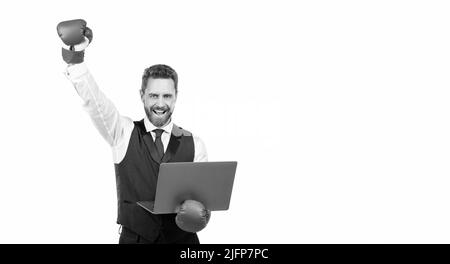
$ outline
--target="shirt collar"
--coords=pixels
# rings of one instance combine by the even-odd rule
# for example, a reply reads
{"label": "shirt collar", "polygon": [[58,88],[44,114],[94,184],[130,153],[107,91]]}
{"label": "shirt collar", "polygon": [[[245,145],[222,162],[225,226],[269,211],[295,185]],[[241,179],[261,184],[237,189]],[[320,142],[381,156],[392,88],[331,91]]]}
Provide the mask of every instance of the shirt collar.
{"label": "shirt collar", "polygon": [[144,121],[145,127],[147,132],[152,132],[152,130],[157,129],[163,129],[165,133],[169,133],[170,134],[172,130],[173,126],[173,123],[171,118],[168,124],[167,124],[163,127],[157,127],[153,125],[150,121],[147,116],[145,116]]}

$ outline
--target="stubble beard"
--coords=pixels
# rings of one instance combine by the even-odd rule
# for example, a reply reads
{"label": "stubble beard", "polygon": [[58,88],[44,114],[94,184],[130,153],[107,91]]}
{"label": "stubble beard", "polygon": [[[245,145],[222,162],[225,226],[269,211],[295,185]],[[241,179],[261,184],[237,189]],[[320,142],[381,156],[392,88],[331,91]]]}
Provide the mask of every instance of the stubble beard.
{"label": "stubble beard", "polygon": [[168,123],[169,119],[170,120],[172,113],[171,109],[169,108],[164,108],[165,111],[166,109],[166,113],[160,116],[154,113],[153,110],[158,108],[151,107],[151,108],[144,107],[145,111],[146,114],[149,120],[153,125],[157,127],[161,127]]}

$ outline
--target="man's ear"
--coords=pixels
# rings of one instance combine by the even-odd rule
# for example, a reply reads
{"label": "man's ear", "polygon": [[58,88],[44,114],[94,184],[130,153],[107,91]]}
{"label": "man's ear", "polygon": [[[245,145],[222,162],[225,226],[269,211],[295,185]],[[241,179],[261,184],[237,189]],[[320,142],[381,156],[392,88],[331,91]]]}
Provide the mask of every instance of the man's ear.
{"label": "man's ear", "polygon": [[142,89],[139,90],[140,93],[141,101],[144,102],[144,91],[143,93]]}

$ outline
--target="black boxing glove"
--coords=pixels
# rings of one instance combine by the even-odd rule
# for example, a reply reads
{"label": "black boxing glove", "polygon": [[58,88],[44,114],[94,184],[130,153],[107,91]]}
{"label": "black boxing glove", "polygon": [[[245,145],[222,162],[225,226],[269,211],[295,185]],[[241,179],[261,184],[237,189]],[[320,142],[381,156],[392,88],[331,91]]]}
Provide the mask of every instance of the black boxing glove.
{"label": "black boxing glove", "polygon": [[57,31],[59,36],[63,42],[69,48],[62,48],[62,56],[64,61],[69,64],[75,64],[80,63],[84,61],[84,50],[89,44],[92,40],[93,36],[92,30],[86,26],[87,22],[82,19],[75,19],[77,20],[72,20],[60,22],[57,26]]}
{"label": "black boxing glove", "polygon": [[203,204],[197,201],[193,200],[185,200],[180,206],[177,210],[177,214],[175,220],[176,223],[179,228],[185,231],[194,233],[200,231],[205,228],[208,223],[210,219],[211,212],[205,208]]}

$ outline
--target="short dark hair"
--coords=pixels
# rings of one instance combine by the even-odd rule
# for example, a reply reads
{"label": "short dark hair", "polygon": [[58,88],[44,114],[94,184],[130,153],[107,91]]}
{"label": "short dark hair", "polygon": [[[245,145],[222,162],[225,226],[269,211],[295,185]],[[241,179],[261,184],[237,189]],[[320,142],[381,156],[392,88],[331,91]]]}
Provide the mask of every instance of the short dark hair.
{"label": "short dark hair", "polygon": [[174,69],[167,65],[161,64],[157,64],[145,69],[142,78],[142,82],[141,91],[144,92],[147,86],[148,80],[151,78],[158,79],[172,79],[174,82],[175,92],[177,93],[178,91],[177,86],[178,80],[178,76],[175,70]]}

